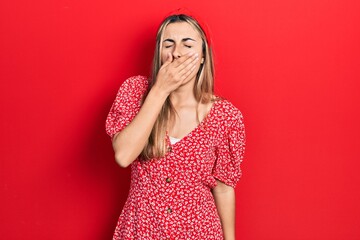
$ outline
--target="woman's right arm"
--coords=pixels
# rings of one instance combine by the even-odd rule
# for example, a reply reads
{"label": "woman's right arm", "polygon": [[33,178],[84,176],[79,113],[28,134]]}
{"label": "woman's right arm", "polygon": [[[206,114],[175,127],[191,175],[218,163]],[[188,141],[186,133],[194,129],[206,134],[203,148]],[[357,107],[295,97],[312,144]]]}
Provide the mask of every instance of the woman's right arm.
{"label": "woman's right arm", "polygon": [[138,113],[130,123],[122,130],[114,135],[112,143],[115,154],[115,161],[122,167],[127,167],[139,156],[144,147],[147,142],[154,124],[166,99],[172,91],[179,87],[184,82],[192,78],[196,73],[194,70],[198,59],[197,55],[190,54],[188,55],[173,61],[172,56],[169,55],[166,62],[164,63],[159,71],[155,85],[152,87],[147,96]]}
{"label": "woman's right arm", "polygon": [[113,138],[112,143],[115,154],[115,159],[118,164],[122,167],[126,167],[132,163],[136,159],[143,149],[147,141],[160,110],[167,97],[166,93],[163,92],[153,87],[150,91],[141,108],[138,113],[129,125],[127,126],[121,131],[115,134]]}

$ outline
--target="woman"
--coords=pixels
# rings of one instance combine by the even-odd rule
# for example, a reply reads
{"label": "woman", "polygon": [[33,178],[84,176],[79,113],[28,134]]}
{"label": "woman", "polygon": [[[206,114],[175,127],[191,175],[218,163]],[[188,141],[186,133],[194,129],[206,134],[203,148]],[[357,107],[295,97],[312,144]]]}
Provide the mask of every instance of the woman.
{"label": "woman", "polygon": [[213,90],[213,62],[211,48],[208,44],[207,37],[199,23],[192,17],[182,14],[168,16],[162,23],[158,31],[151,79],[139,75],[127,79],[120,88],[106,121],[106,131],[111,136],[117,163],[123,167],[131,166],[131,178],[130,191],[116,228],[113,239],[224,239],[228,240],[235,239],[235,195],[234,188],[241,175],[240,164],[243,158],[245,139],[244,127],[241,112],[228,101],[215,96]]}

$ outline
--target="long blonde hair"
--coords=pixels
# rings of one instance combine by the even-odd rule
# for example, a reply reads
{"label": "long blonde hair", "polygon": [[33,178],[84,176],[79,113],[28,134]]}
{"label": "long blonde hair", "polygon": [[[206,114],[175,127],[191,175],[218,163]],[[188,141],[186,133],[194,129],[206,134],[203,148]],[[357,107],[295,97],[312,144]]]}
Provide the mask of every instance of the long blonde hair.
{"label": "long blonde hair", "polygon": [[[157,75],[161,66],[161,60],[160,51],[162,47],[162,41],[164,30],[169,24],[179,22],[185,22],[191,25],[199,34],[202,40],[202,47],[204,62],[201,64],[197,74],[195,84],[193,89],[195,98],[199,103],[208,103],[212,100],[214,92],[214,68],[212,50],[208,43],[208,39],[203,29],[198,22],[194,18],[184,14],[179,14],[175,15],[172,15],[163,20],[158,30],[156,38],[156,45],[153,60],[153,64],[150,85],[149,83],[148,92],[155,83]],[[143,158],[148,159],[163,157],[166,153],[167,149],[166,132],[170,118],[172,120],[176,113],[169,97],[168,97],[163,105],[158,117],[153,127],[147,143],[146,144],[141,154]]]}

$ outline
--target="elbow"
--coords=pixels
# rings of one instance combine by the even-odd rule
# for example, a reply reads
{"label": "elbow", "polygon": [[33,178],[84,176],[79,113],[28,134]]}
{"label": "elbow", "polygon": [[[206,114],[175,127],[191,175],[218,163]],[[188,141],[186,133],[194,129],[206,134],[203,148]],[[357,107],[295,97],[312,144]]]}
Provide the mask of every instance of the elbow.
{"label": "elbow", "polygon": [[127,168],[130,165],[132,161],[131,161],[127,159],[119,153],[115,153],[115,160],[118,165],[123,168]]}
{"label": "elbow", "polygon": [[116,133],[113,138],[113,140],[112,142],[115,155],[115,160],[118,165],[123,168],[127,168],[131,163],[133,161],[129,161],[127,156],[123,155],[127,152],[122,151],[117,147],[116,146],[116,140],[118,136],[119,133]]}
{"label": "elbow", "polygon": [[[118,136],[118,133],[114,136],[113,141],[113,147],[115,155],[115,160],[118,165],[123,168],[127,168],[136,158],[136,153],[134,153],[133,149],[127,147],[123,142],[119,142],[119,140],[117,140]],[[118,147],[121,145],[123,147]]]}

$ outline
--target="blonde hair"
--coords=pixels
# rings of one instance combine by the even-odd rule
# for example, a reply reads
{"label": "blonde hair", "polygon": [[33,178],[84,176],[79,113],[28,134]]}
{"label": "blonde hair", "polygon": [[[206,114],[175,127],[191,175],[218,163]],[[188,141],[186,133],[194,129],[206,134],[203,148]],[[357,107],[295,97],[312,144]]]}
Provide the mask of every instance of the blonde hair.
{"label": "blonde hair", "polygon": [[[184,14],[180,14],[176,15],[172,15],[163,20],[158,30],[156,38],[156,45],[153,60],[151,79],[151,83],[149,84],[148,91],[150,90],[155,83],[157,75],[161,66],[161,60],[160,51],[162,47],[162,42],[164,30],[169,24],[179,22],[185,22],[191,25],[199,34],[202,40],[202,47],[204,62],[201,64],[197,74],[195,84],[193,89],[195,98],[199,103],[208,103],[212,100],[214,92],[214,68],[212,50],[208,43],[206,34],[198,22],[194,18]],[[169,120],[173,119],[176,113],[169,97],[168,97],[163,105],[158,117],[153,127],[147,143],[146,144],[142,152],[142,157],[146,159],[159,158],[164,156],[167,151],[166,130],[168,126]]]}

